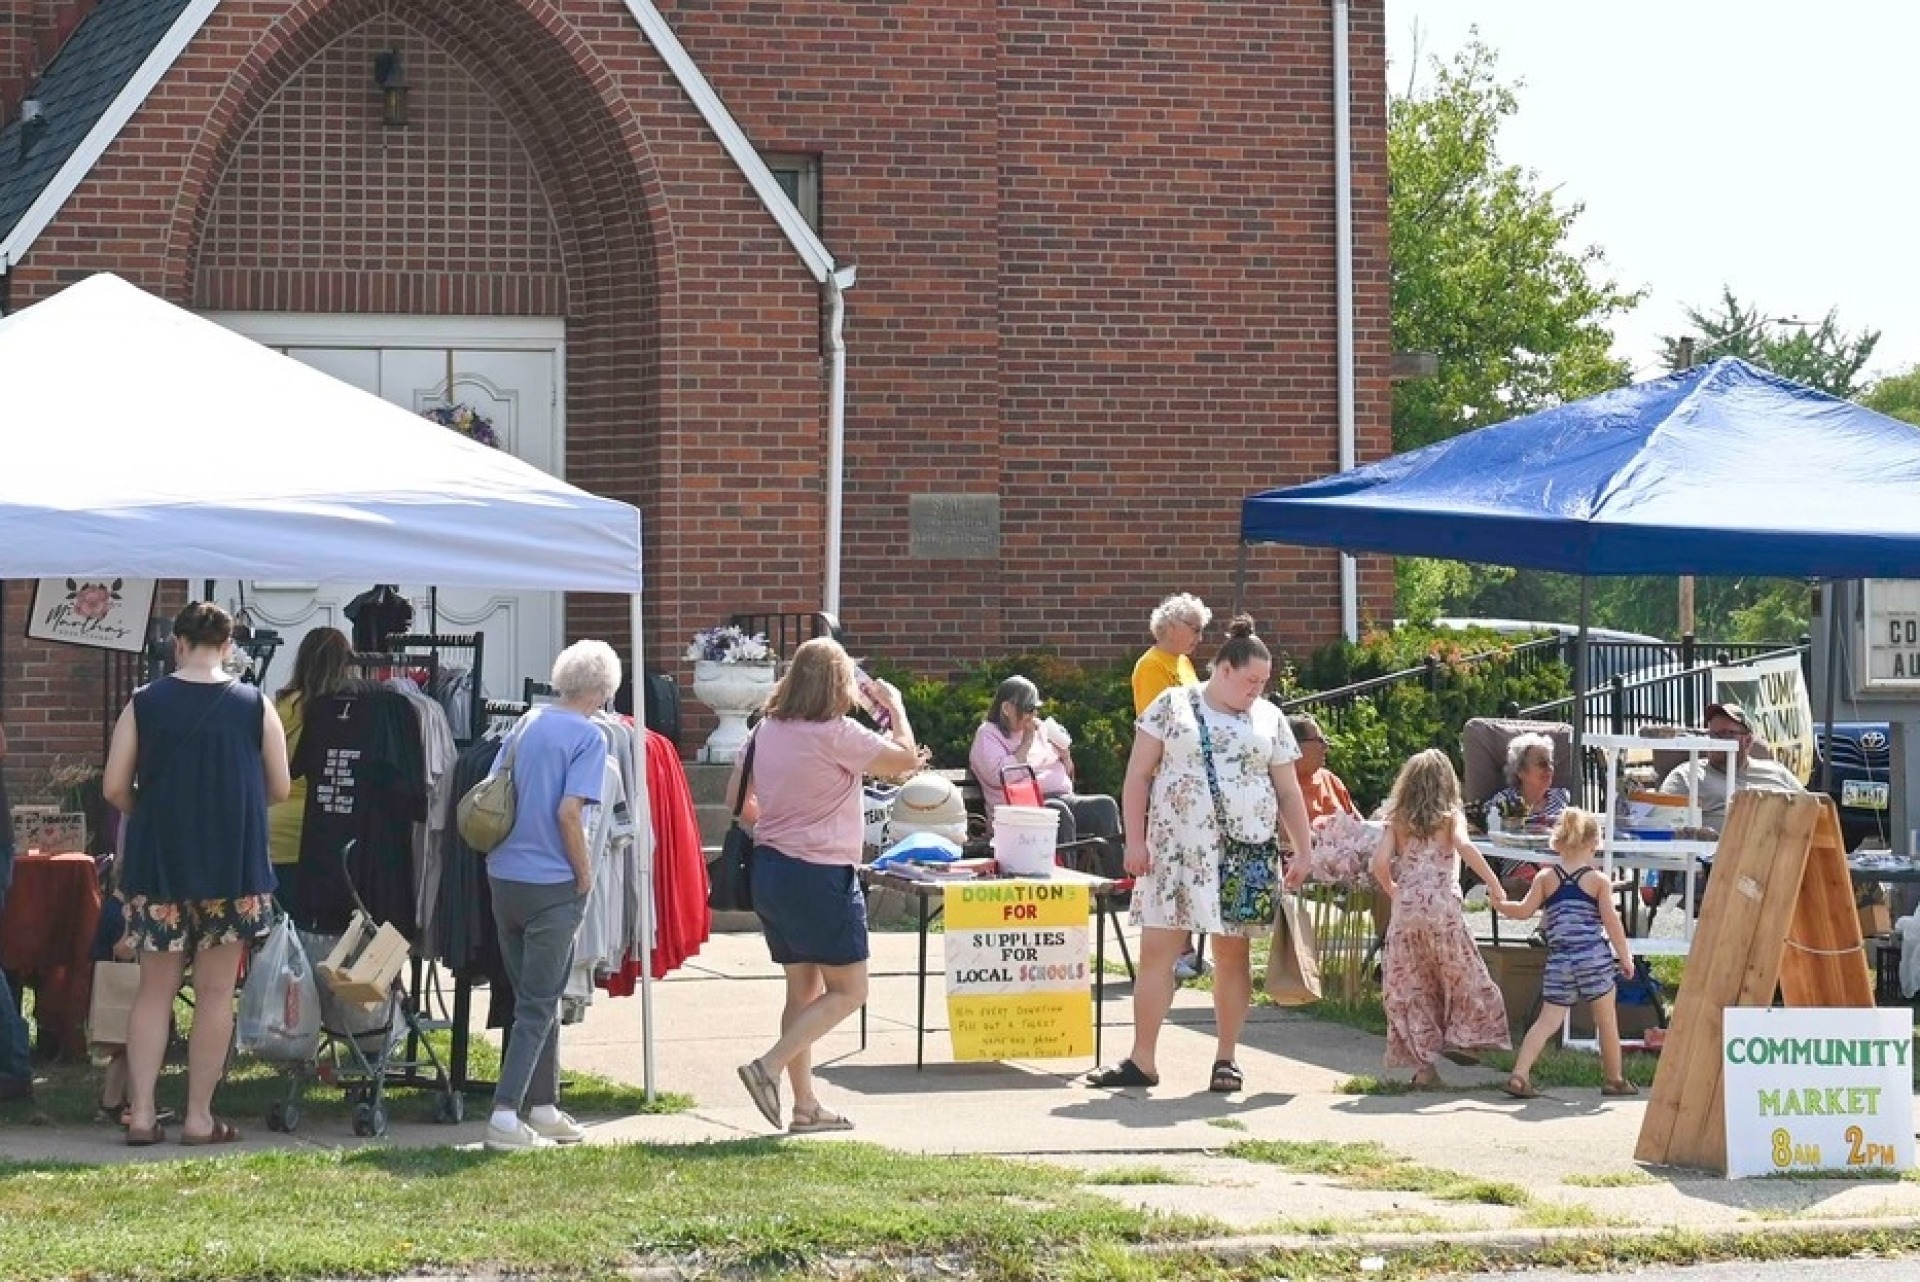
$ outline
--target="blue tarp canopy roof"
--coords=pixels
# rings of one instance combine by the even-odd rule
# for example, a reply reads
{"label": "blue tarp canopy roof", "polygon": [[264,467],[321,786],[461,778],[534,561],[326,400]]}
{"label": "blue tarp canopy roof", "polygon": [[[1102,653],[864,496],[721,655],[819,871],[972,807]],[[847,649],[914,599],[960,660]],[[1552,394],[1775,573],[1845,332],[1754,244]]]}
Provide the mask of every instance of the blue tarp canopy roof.
{"label": "blue tarp canopy roof", "polygon": [[1821,393],[1729,357],[1701,367],[1498,424],[1310,483],[1258,493],[1242,501],[1241,539],[1496,564],[1586,575],[1671,574],[1847,578],[1920,578],[1920,428]]}

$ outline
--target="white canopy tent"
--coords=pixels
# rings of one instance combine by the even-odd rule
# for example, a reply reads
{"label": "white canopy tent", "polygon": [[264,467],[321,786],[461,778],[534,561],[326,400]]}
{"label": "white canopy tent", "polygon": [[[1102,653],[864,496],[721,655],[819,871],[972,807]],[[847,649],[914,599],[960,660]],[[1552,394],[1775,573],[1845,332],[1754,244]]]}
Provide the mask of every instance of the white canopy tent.
{"label": "white canopy tent", "polygon": [[[98,274],[0,321],[0,579],[114,575],[153,579],[231,578],[349,583],[412,581],[451,587],[593,591],[630,595],[633,650],[627,658],[638,704],[641,690],[641,526],[636,507],[596,496],[154,297],[112,274]],[[655,1091],[650,973],[642,968],[642,1029],[646,1089]],[[643,937],[652,936],[652,841],[642,824],[641,893]],[[645,760],[638,759],[636,813],[648,814]]]}

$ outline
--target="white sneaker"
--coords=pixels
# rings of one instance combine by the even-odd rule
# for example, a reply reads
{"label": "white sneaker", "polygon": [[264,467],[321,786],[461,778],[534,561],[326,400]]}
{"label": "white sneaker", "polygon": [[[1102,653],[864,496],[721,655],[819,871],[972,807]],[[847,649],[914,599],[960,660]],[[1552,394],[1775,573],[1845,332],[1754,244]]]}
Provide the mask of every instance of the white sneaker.
{"label": "white sneaker", "polygon": [[1190,952],[1181,955],[1177,960],[1174,970],[1175,978],[1178,983],[1190,982],[1207,973],[1209,969],[1208,965],[1194,953]]}
{"label": "white sneaker", "polygon": [[564,1111],[558,1111],[554,1121],[543,1121],[530,1117],[526,1123],[537,1135],[560,1145],[579,1144],[586,1138],[586,1129]]}
{"label": "white sneaker", "polygon": [[504,1128],[489,1121],[485,1134],[484,1147],[489,1151],[510,1152],[555,1147],[555,1141],[541,1134],[524,1121],[517,1121],[513,1128]]}

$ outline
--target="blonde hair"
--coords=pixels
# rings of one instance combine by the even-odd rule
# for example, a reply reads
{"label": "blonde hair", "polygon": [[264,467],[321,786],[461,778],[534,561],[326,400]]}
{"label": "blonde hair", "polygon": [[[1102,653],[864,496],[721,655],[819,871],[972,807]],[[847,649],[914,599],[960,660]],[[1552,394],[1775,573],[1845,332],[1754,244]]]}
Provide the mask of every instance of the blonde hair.
{"label": "blonde hair", "polygon": [[853,708],[856,696],[855,665],[840,643],[829,637],[815,637],[799,646],[787,672],[775,686],[766,703],[766,716],[781,720],[823,722],[844,716]]}
{"label": "blonde hair", "polygon": [[1383,808],[1384,815],[1395,828],[1412,837],[1428,837],[1451,828],[1461,807],[1460,785],[1451,761],[1441,749],[1431,748],[1414,755],[1402,766]]}
{"label": "blonde hair", "polygon": [[1591,850],[1599,845],[1600,839],[1600,827],[1596,815],[1577,807],[1568,807],[1562,811],[1551,833],[1550,845],[1556,852],[1564,854],[1570,848],[1581,848]]}

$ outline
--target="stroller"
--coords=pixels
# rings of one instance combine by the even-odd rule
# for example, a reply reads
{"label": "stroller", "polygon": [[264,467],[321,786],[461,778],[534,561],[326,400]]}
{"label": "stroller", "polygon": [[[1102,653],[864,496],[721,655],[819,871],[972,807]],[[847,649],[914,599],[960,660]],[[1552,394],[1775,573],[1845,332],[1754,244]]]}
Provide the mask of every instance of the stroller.
{"label": "stroller", "polygon": [[453,1125],[465,1120],[465,1101],[426,1035],[432,1026],[401,979],[407,958],[406,942],[392,927],[375,924],[347,870],[354,842],[348,841],[341,851],[342,869],[356,910],[344,936],[299,933],[318,980],[322,1037],[313,1059],[290,1066],[286,1096],[270,1105],[265,1122],[271,1131],[293,1133],[301,1123],[301,1102],[309,1080],[340,1086],[351,1104],[353,1134],[363,1137],[383,1137],[389,1128],[385,1094],[388,1085],[428,1088],[435,1092],[434,1118]]}

